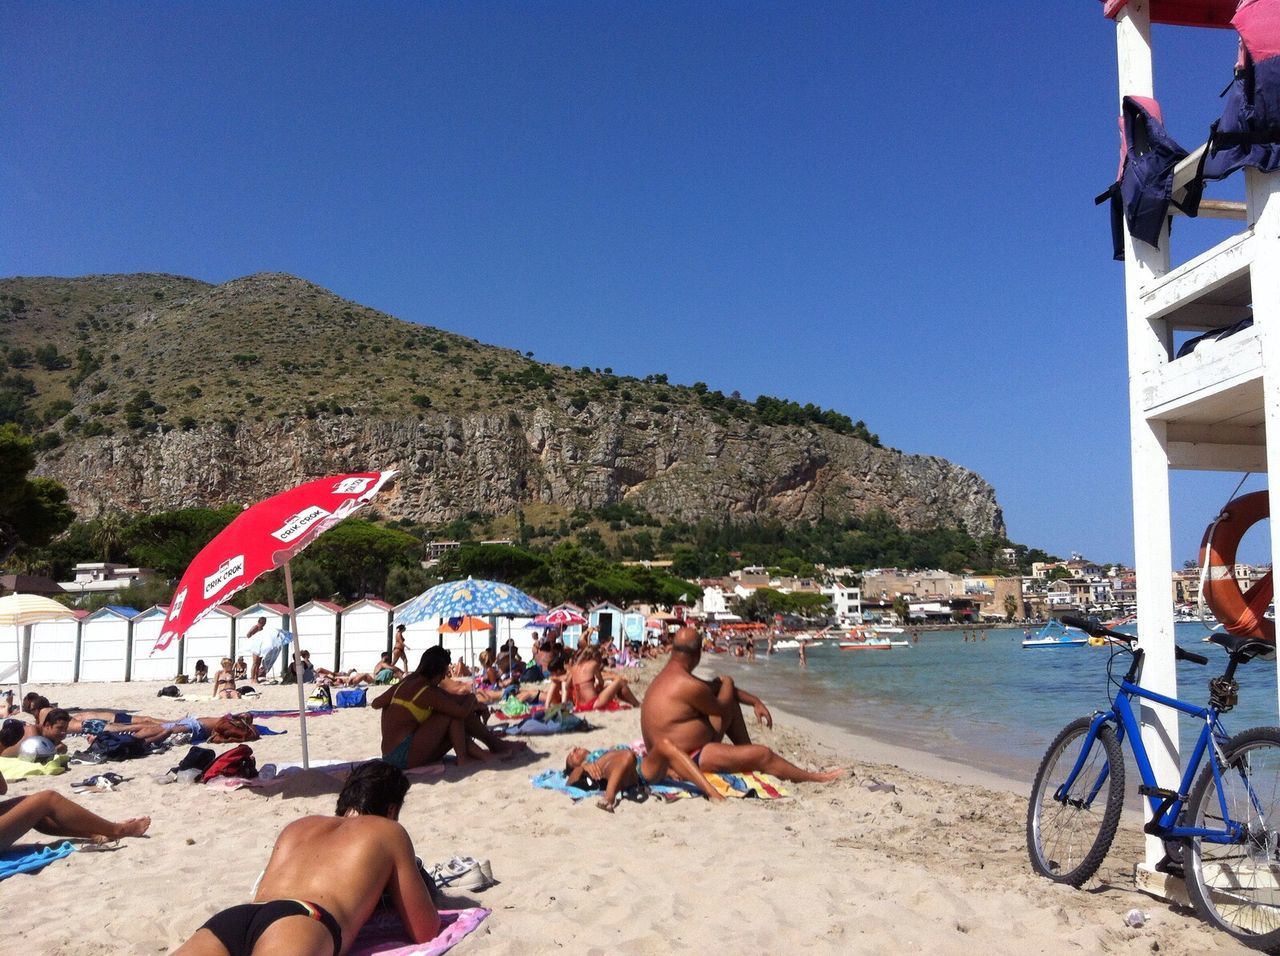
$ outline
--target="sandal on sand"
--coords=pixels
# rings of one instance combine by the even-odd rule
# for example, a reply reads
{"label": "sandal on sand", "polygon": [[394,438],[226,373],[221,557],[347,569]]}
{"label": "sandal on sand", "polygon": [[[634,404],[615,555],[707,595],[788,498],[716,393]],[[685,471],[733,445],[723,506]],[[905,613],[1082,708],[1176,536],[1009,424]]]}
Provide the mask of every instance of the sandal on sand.
{"label": "sandal on sand", "polygon": [[122,775],[112,772],[108,772],[92,776],[83,781],[71,784],[72,791],[77,793],[91,790],[100,792],[115,790],[118,785],[127,780]]}
{"label": "sandal on sand", "polygon": [[118,840],[99,843],[91,842],[84,842],[77,845],[78,852],[108,852],[121,849],[123,844]]}

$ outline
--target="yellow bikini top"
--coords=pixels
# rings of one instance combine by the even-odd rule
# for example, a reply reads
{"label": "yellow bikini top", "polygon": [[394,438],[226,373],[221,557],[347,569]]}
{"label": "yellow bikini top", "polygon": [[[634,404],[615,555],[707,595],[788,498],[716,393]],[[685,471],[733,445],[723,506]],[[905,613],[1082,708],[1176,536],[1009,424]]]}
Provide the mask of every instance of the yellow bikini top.
{"label": "yellow bikini top", "polygon": [[413,698],[406,700],[397,696],[393,693],[391,704],[400,706],[409,711],[419,725],[426,721],[434,712],[433,708],[429,706],[423,707],[417,703],[417,698],[423,688],[416,693]]}

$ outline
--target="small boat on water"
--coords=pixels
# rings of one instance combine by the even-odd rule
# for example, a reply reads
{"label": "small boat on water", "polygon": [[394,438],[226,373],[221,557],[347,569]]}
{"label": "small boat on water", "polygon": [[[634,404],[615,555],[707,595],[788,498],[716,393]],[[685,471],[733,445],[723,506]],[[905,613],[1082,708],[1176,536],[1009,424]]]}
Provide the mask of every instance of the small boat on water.
{"label": "small boat on water", "polygon": [[1052,620],[1047,623],[1035,634],[1024,639],[1021,643],[1022,648],[1056,647],[1077,646],[1088,644],[1089,638],[1087,634],[1074,628],[1070,628],[1056,620]]}
{"label": "small boat on water", "polygon": [[879,628],[855,628],[850,631],[847,639],[843,639],[838,642],[838,648],[842,651],[869,650],[887,650],[897,647],[909,647],[909,642],[905,640],[899,641],[893,641],[887,635],[878,633]]}
{"label": "small boat on water", "polygon": [[904,628],[890,625],[875,624],[865,628],[872,636],[880,636],[901,634],[905,633]]}

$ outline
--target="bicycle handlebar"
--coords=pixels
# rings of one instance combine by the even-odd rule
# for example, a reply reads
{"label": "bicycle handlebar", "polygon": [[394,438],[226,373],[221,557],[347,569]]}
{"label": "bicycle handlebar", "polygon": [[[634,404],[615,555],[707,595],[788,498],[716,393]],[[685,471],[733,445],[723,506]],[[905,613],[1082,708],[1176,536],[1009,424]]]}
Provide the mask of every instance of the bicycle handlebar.
{"label": "bicycle handlebar", "polygon": [[[1094,621],[1072,615],[1063,615],[1061,621],[1064,625],[1075,628],[1095,637],[1113,639],[1131,646],[1138,638],[1134,635],[1128,634],[1110,629]],[[1175,658],[1206,666],[1208,662],[1207,657],[1183,649],[1175,644]]]}

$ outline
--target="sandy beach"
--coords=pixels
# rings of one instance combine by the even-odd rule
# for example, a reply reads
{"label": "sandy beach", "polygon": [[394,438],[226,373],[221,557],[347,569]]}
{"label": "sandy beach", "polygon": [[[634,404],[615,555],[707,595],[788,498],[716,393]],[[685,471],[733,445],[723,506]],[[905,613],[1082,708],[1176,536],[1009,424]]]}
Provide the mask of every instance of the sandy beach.
{"label": "sandy beach", "polygon": [[[614,815],[529,784],[535,772],[562,767],[568,748],[634,741],[639,735],[639,711],[590,715],[593,731],[533,739],[527,758],[466,773],[454,767],[415,780],[401,817],[427,865],[461,854],[489,860],[499,884],[475,895],[448,894],[449,904],[488,906],[494,913],[455,953],[739,951],[762,954],[804,948],[817,953],[1231,953],[1248,951],[1185,912],[1134,890],[1131,873],[1142,846],[1135,827],[1124,828],[1098,880],[1081,892],[1051,884],[1031,874],[1024,844],[1025,786],[927,755],[845,734],[775,710],[774,730],[758,729],[757,738],[803,766],[851,766],[851,777],[834,783],[791,785],[792,797],[775,801],[733,800],[714,806],[703,800],[624,802]],[[222,907],[245,901],[282,825],[304,814],[330,814],[341,780],[318,769],[259,788],[233,791],[155,781],[187,751],[182,748],[110,767],[130,778],[118,791],[75,797],[109,819],[151,814],[152,831],[112,852],[73,854],[35,875],[13,877],[0,884],[9,947],[46,954],[156,953],[170,950]],[[110,706],[166,717],[225,713],[226,702],[156,698],[157,684],[34,686],[63,706]],[[361,759],[377,755],[378,721],[370,709],[350,709],[308,720],[311,759]],[[262,722],[285,733],[252,743],[259,764],[301,760],[297,718],[271,718]],[[97,768],[73,766],[66,775],[11,782],[10,796],[50,786],[64,793]],[[296,706],[296,689],[274,685],[240,709],[274,710]],[[1140,929],[1125,926],[1124,915],[1136,907],[1149,917]]]}

